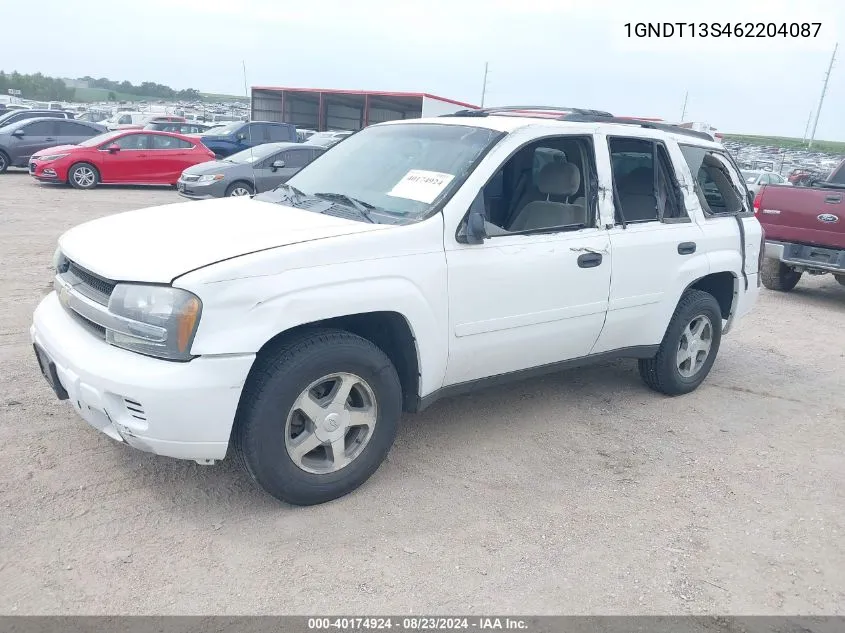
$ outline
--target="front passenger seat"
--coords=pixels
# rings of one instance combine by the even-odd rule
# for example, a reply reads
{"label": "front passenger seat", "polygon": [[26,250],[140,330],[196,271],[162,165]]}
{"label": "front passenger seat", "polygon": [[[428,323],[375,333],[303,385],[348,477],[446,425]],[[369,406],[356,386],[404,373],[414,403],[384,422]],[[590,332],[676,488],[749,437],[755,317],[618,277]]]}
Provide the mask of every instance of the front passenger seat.
{"label": "front passenger seat", "polygon": [[581,179],[580,172],[576,166],[570,163],[553,162],[544,166],[538,175],[537,187],[541,193],[546,196],[546,200],[532,201],[525,205],[518,213],[508,230],[514,232],[576,224],[585,224],[585,209],[582,205],[553,202],[548,199],[552,195],[568,198],[578,191]]}

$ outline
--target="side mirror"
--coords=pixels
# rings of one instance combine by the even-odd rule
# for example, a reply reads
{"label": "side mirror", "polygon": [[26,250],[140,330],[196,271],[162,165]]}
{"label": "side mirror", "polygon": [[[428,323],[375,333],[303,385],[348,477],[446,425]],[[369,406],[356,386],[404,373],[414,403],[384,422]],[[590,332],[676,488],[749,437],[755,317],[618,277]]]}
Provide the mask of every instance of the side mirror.
{"label": "side mirror", "polygon": [[246,139],[247,137],[247,135],[242,133],[240,133],[236,135],[237,140],[242,141]]}
{"label": "side mirror", "polygon": [[114,144],[109,145],[107,149],[109,153],[114,154],[120,151],[121,147],[116,143],[112,143]]}
{"label": "side mirror", "polygon": [[271,167],[273,171],[284,168],[285,166],[285,161],[283,160],[277,160],[273,162]]}
{"label": "side mirror", "polygon": [[480,192],[473,202],[470,208],[466,228],[466,243],[471,244],[481,244],[488,237],[485,226],[486,218],[485,208],[483,198],[483,194]]}
{"label": "side mirror", "polygon": [[748,208],[753,211],[754,205],[754,201],[756,197],[755,193],[751,190],[747,191]]}
{"label": "side mirror", "polygon": [[19,138],[24,137],[25,133],[22,129],[18,129],[13,132],[12,131],[12,136]]}

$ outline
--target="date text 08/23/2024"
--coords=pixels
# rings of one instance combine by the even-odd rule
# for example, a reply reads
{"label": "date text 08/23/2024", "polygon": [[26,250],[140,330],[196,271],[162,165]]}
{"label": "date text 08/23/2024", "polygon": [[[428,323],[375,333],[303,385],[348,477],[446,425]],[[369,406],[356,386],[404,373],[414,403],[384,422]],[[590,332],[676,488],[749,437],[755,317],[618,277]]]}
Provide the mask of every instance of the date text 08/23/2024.
{"label": "date text 08/23/2024", "polygon": [[387,630],[397,629],[399,631],[467,630],[525,630],[529,627],[525,619],[508,617],[433,617],[417,616],[415,617],[317,617],[308,619],[307,626],[308,631],[332,630],[340,631]]}
{"label": "date text 08/23/2024", "polygon": [[762,22],[698,22],[644,22],[632,23],[624,23],[627,38],[708,38],[730,37],[743,38],[817,38],[822,26],[821,22],[766,23]]}

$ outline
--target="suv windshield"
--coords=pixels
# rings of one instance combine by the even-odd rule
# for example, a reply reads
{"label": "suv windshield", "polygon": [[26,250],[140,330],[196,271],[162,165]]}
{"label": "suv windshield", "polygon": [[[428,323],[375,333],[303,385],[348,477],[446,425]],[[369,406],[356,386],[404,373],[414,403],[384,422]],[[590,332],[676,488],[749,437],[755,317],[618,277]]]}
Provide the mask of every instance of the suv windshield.
{"label": "suv windshield", "polygon": [[458,125],[419,123],[404,123],[370,127],[351,136],[305,167],[288,181],[288,185],[306,195],[329,194],[334,200],[352,199],[375,211],[412,220],[421,219],[437,203],[448,196],[469,172],[479,158],[503,134],[490,129]]}

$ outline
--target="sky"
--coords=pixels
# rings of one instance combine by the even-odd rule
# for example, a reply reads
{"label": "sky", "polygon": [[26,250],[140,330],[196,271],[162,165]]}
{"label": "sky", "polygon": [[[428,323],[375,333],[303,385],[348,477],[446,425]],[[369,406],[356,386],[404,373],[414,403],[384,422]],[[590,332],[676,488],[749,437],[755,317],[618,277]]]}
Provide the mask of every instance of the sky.
{"label": "sky", "polygon": [[[81,3],[64,0],[41,0],[36,3],[0,0],[5,24],[28,27],[3,29],[0,69],[65,77],[93,76],[137,83],[147,81],[208,92],[244,95],[244,84],[253,85],[427,92],[475,104],[481,103],[485,61],[489,66],[485,105],[555,105],[601,109],[620,115],[658,117],[678,122],[687,96],[685,120],[708,122],[724,132],[803,137],[810,113],[816,110],[833,49],[845,29],[845,3],[840,0],[169,0],[87,0]],[[689,26],[683,36],[644,38],[629,37],[626,25],[651,22],[718,23],[822,23],[816,37],[783,38],[689,37]],[[817,127],[816,139],[845,141],[845,41],[843,37]]]}

